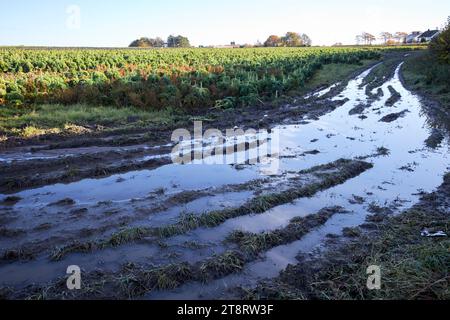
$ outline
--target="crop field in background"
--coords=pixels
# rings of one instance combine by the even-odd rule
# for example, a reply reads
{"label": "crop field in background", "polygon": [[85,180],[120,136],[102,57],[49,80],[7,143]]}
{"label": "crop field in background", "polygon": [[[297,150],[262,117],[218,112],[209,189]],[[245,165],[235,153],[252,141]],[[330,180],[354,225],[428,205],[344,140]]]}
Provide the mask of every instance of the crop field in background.
{"label": "crop field in background", "polygon": [[295,48],[208,49],[170,49],[148,50],[112,49],[46,49],[0,48],[0,105],[17,106],[46,103],[104,105],[122,107],[131,106],[148,110],[160,110],[168,107],[192,110],[215,107],[222,109],[256,104],[282,96],[295,94],[315,72],[324,65],[333,63],[358,64],[363,60],[379,58],[381,52],[387,50],[409,50],[420,47],[393,47]]}

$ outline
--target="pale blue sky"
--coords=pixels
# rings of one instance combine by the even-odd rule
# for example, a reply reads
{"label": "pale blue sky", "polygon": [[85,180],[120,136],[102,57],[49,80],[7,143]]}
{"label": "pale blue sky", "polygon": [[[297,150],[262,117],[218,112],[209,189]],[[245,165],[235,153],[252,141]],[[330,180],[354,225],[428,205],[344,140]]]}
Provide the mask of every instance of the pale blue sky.
{"label": "pale blue sky", "polygon": [[[316,45],[328,45],[338,42],[353,44],[357,32],[366,31],[377,35],[382,31],[404,31],[423,30],[442,26],[450,13],[450,1],[446,0],[369,0],[365,1],[349,0],[332,1],[328,0],[249,0],[245,1],[231,0],[216,1],[210,0],[156,0],[150,1],[138,0],[0,0],[0,45],[90,46],[127,46],[132,40],[142,36],[166,38],[170,34],[181,34],[187,36],[194,45],[226,44],[232,41],[240,43],[254,43],[258,40],[263,41],[271,34],[283,34],[287,31],[294,31],[308,34]],[[66,11],[70,5],[77,5],[80,9],[80,25],[68,23],[76,21]]]}

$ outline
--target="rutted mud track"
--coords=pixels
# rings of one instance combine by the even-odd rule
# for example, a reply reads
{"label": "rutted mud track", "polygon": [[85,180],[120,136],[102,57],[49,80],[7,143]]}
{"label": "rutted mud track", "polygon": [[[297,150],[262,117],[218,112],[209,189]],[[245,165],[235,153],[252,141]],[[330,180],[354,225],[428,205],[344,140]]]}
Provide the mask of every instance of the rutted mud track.
{"label": "rutted mud track", "polygon": [[[326,234],[340,234],[344,228],[360,225],[376,205],[389,207],[391,214],[412,206],[424,192],[430,192],[440,185],[450,163],[448,155],[449,141],[442,119],[428,115],[422,101],[404,88],[400,80],[401,59],[397,58],[371,68],[347,83],[343,82],[305,97],[276,110],[259,110],[239,118],[223,117],[221,123],[210,122],[205,127],[232,128],[237,125],[241,127],[271,128],[271,134],[258,144],[267,144],[272,135],[279,135],[280,146],[272,152],[280,155],[280,168],[277,175],[261,175],[260,165],[237,164],[217,165],[200,164],[172,165],[169,154],[173,146],[167,139],[154,139],[145,133],[83,140],[48,141],[8,148],[0,155],[0,201],[0,249],[0,293],[10,298],[210,298],[233,297],[231,288],[256,285],[262,279],[275,277],[290,264],[295,264],[299,252],[307,253],[322,247]],[[79,265],[83,270],[83,289],[75,293],[65,290],[65,272],[68,265]],[[246,143],[245,152],[251,149]]]}

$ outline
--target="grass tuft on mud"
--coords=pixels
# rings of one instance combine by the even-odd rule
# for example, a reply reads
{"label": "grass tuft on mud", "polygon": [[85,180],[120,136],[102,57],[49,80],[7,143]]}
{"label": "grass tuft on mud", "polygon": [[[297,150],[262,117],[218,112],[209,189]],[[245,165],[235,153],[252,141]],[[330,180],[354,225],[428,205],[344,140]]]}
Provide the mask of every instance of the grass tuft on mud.
{"label": "grass tuft on mud", "polygon": [[235,251],[229,251],[219,256],[215,256],[202,263],[200,267],[201,278],[206,282],[209,280],[219,278],[242,270],[246,262],[246,258],[241,252]]}
{"label": "grass tuft on mud", "polygon": [[335,214],[346,212],[342,207],[332,207],[330,208],[325,208],[314,214],[303,217],[297,217],[291,220],[287,227],[273,231],[256,234],[240,231],[236,231],[229,235],[227,239],[229,241],[237,244],[241,251],[252,255],[256,255],[271,248],[293,242],[299,240],[314,228],[321,226]]}

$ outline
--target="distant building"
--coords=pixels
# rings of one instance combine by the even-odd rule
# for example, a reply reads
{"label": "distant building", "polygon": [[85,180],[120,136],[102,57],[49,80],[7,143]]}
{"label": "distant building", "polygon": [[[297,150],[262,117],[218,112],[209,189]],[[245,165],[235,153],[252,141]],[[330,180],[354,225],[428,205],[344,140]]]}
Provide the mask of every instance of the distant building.
{"label": "distant building", "polygon": [[228,45],[215,45],[211,47],[215,48],[240,48],[241,46],[236,44],[236,42],[232,41],[234,42],[232,42]]}
{"label": "distant building", "polygon": [[409,44],[415,43],[419,43],[419,36],[423,33],[419,31],[413,31],[413,32],[408,35],[407,35],[406,39],[406,43]]}
{"label": "distant building", "polygon": [[439,35],[440,31],[438,30],[428,30],[422,33],[422,34],[418,36],[418,42],[423,43],[429,42],[435,38],[435,37]]}

